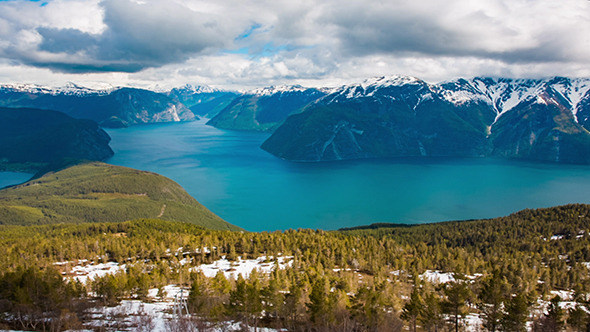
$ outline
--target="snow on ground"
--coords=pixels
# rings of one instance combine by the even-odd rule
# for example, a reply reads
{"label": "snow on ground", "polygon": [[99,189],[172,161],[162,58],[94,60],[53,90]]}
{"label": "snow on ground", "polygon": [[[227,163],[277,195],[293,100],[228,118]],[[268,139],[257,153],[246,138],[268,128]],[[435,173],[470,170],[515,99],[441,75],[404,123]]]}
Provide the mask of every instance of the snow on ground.
{"label": "snow on ground", "polygon": [[469,314],[464,318],[464,322],[466,329],[466,331],[472,332],[481,331],[481,326],[483,325],[483,321],[480,316],[481,315],[475,314]]}
{"label": "snow on ground", "polygon": [[453,275],[455,274],[451,272],[447,272],[435,271],[428,270],[426,271],[420,275],[420,279],[429,281],[429,282],[437,284],[444,283],[452,282],[456,281]]}
{"label": "snow on ground", "polygon": [[[95,308],[92,312],[92,321],[85,326],[91,328],[97,328],[106,327],[120,331],[146,331],[161,332],[175,330],[181,330],[189,324],[194,324],[201,330],[202,326],[197,325],[196,320],[191,321],[186,316],[180,317],[174,314],[173,308],[176,302],[170,302],[167,296],[167,301],[148,303],[137,300],[123,300],[118,306],[112,307],[103,307]],[[238,322],[228,321],[204,329],[204,331],[212,332],[235,331],[244,331],[242,324]],[[264,328],[259,327],[256,331],[265,332],[276,332],[276,329]],[[255,327],[247,327],[247,331],[255,331]]]}
{"label": "snow on ground", "polygon": [[92,263],[85,265],[77,265],[72,268],[69,273],[65,273],[66,276],[85,284],[89,281],[99,277],[102,277],[108,274],[114,274],[120,271],[124,271],[126,267],[126,264],[120,265],[116,262],[109,262],[105,263],[101,263],[97,264]]}
{"label": "snow on ground", "polygon": [[[235,262],[231,262],[224,258],[216,261],[211,264],[204,264],[190,270],[195,271],[200,271],[207,277],[214,277],[219,271],[223,272],[226,278],[230,278],[237,279],[238,275],[242,275],[243,278],[248,278],[251,272],[255,269],[263,273],[269,273],[274,269],[275,263],[273,256],[268,257],[262,256],[256,259],[243,260],[240,256]],[[277,257],[279,268],[282,269],[292,266],[293,261],[291,256]]]}

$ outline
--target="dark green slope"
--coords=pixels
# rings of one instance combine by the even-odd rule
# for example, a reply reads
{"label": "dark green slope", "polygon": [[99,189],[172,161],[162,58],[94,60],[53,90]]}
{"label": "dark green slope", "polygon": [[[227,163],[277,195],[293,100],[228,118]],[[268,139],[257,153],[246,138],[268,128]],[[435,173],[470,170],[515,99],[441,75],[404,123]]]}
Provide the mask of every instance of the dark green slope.
{"label": "dark green slope", "polygon": [[200,204],[173,181],[158,174],[95,162],[75,166],[53,173],[46,174],[40,178],[0,191],[0,224],[16,224],[25,225],[59,223],[102,222],[115,222],[141,218],[159,218],[167,220],[189,222],[208,228],[226,230],[239,230],[239,228],[224,221]]}
{"label": "dark green slope", "polygon": [[582,164],[590,164],[590,133],[580,124],[576,122],[573,113],[565,106],[566,102],[560,99],[558,94],[548,88],[547,91],[539,95],[536,100],[527,101],[522,103],[499,118],[492,128],[490,139],[494,146],[493,155],[507,158],[551,162],[560,162]]}
{"label": "dark green slope", "polygon": [[114,154],[109,146],[110,138],[106,132],[100,128],[96,122],[89,120],[74,119],[60,112],[45,110],[21,108],[6,108],[0,107],[0,170],[38,170],[52,164],[62,163],[66,160],[105,160]]}
{"label": "dark green slope", "polygon": [[218,128],[234,130],[266,131],[271,132],[275,130],[290,114],[294,114],[298,112],[307,105],[326,95],[325,93],[317,89],[311,88],[303,88],[299,86],[283,89],[267,88],[257,93],[248,93],[234,99],[214,117],[207,124]]}

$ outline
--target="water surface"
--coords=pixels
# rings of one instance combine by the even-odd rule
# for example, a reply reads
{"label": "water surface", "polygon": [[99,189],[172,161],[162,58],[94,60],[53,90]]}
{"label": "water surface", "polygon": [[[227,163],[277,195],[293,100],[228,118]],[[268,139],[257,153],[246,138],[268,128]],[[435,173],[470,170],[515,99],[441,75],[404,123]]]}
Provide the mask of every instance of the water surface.
{"label": "water surface", "polygon": [[0,172],[0,189],[5,187],[8,186],[22,183],[27,181],[34,175],[32,174],[27,173],[9,172]]}
{"label": "water surface", "polygon": [[144,125],[121,129],[109,129],[115,154],[110,163],[159,173],[175,180],[200,202],[227,221],[251,231],[305,228],[333,229],[379,222],[414,223],[503,216],[522,209],[544,207],[572,203],[590,203],[590,166],[537,164],[486,159],[403,159],[318,163],[293,163],[281,160],[258,148],[269,134],[221,130],[205,125],[203,120],[198,122]]}

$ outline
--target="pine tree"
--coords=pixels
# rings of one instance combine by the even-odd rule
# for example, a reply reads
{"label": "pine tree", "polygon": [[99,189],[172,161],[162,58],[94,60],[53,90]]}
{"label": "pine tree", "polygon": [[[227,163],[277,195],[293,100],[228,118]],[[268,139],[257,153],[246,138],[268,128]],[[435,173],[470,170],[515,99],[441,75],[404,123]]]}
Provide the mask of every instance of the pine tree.
{"label": "pine tree", "polygon": [[329,308],[328,295],[329,291],[328,287],[328,281],[322,277],[318,277],[313,284],[311,290],[309,297],[310,303],[307,305],[310,313],[311,322],[318,326],[326,326],[329,322],[329,316],[328,318]]}
{"label": "pine tree", "polygon": [[569,309],[569,316],[567,320],[568,325],[575,331],[582,332],[587,331],[588,315],[584,309],[578,304],[573,308]]}
{"label": "pine tree", "polygon": [[409,323],[411,328],[411,331],[416,332],[417,330],[417,323],[419,318],[422,313],[424,306],[424,301],[423,301],[419,291],[419,285],[415,285],[410,296],[410,300],[405,304],[402,310],[401,318]]}
{"label": "pine tree", "polygon": [[517,295],[511,297],[505,304],[506,308],[501,320],[501,324],[502,330],[507,331],[522,332],[526,331],[526,323],[529,312],[530,303],[525,293],[521,291],[516,294]]}
{"label": "pine tree", "polygon": [[479,298],[481,302],[478,306],[482,314],[484,328],[489,331],[494,332],[498,330],[503,313],[502,309],[504,300],[508,293],[506,284],[500,274],[499,270],[494,270],[494,272],[486,279],[482,282],[482,286],[479,294]]}
{"label": "pine tree", "polygon": [[443,290],[446,298],[442,303],[443,312],[447,313],[449,315],[451,324],[455,332],[459,332],[460,322],[468,313],[466,304],[471,298],[472,294],[467,284],[463,279],[446,284]]}
{"label": "pine tree", "polygon": [[423,328],[427,331],[438,331],[438,327],[443,325],[443,317],[441,305],[439,298],[437,294],[431,291],[427,291],[424,295],[424,306],[419,317],[419,320]]}
{"label": "pine tree", "polygon": [[544,316],[541,322],[541,324],[543,331],[552,332],[558,332],[562,330],[564,326],[564,310],[558,305],[562,298],[558,295],[557,295],[551,299],[548,309],[548,311]]}

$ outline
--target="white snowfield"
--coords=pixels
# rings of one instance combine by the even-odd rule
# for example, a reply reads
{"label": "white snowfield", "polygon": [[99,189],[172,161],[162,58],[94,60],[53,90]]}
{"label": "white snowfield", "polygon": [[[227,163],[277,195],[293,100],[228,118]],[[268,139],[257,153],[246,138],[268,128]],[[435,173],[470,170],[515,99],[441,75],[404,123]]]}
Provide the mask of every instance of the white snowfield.
{"label": "white snowfield", "polygon": [[10,84],[1,84],[0,89],[17,92],[38,93],[54,95],[76,95],[80,96],[85,95],[106,95],[117,89],[117,88],[109,84],[99,84],[94,88],[84,87],[71,82],[68,82],[65,86],[59,87],[52,87],[33,84],[20,83]]}
{"label": "white snowfield", "polygon": [[260,258],[245,260],[240,257],[234,262],[228,261],[225,257],[210,264],[204,264],[191,269],[191,271],[201,271],[206,276],[211,278],[221,271],[227,279],[237,279],[239,274],[246,279],[248,278],[254,269],[256,269],[260,272],[265,273],[271,273],[275,267],[275,262],[278,262],[278,266],[281,270],[292,266],[293,262],[293,256],[284,256],[278,257],[275,261],[274,257],[261,256]]}
{"label": "white snowfield", "polygon": [[[282,270],[293,265],[293,256],[282,256],[275,258],[272,256],[262,256],[255,259],[243,259],[240,257],[235,261],[229,261],[225,257],[210,264],[205,264],[189,269],[192,271],[200,271],[207,277],[214,277],[218,272],[222,272],[227,279],[237,279],[239,274],[246,280],[255,268],[260,273],[271,273],[277,265]],[[109,274],[114,274],[120,271],[125,271],[127,265],[114,262],[101,263],[95,264],[86,260],[82,260],[77,262],[58,262],[53,265],[60,266],[74,265],[70,270],[63,272],[65,277],[86,284],[90,281]],[[189,263],[188,259],[184,258],[179,262],[183,265]],[[181,247],[176,251],[181,251]]]}
{"label": "white snowfield", "polygon": [[275,94],[288,93],[299,92],[303,92],[311,88],[304,87],[299,85],[282,85],[278,86],[272,86],[251,90],[244,93],[245,95],[264,96],[270,96]]}

